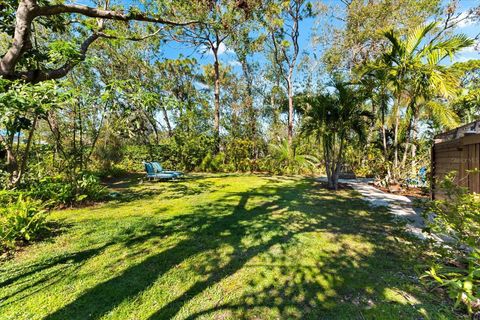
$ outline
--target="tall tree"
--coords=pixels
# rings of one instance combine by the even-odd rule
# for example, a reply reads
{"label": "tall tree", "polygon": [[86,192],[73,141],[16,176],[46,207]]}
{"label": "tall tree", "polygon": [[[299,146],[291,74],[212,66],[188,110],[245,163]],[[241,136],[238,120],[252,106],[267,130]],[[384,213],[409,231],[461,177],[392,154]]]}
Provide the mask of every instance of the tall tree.
{"label": "tall tree", "polygon": [[264,6],[261,2],[245,0],[241,1],[235,0],[215,0],[211,1],[201,1],[199,5],[203,6],[200,11],[201,15],[200,17],[201,23],[195,25],[189,28],[185,28],[177,29],[176,32],[171,33],[171,37],[178,42],[189,43],[195,47],[211,54],[213,58],[214,82],[213,81],[214,121],[214,135],[217,147],[219,150],[220,134],[220,122],[221,106],[220,107],[221,84],[220,55],[226,52],[227,48],[225,43],[227,39],[237,33],[247,21],[257,16]]}
{"label": "tall tree", "polygon": [[[452,56],[463,48],[473,45],[473,40],[462,34],[443,37],[443,30],[436,30],[437,23],[433,22],[427,25],[420,26],[405,35],[401,35],[393,30],[387,31],[384,35],[391,47],[383,55],[368,66],[366,70],[376,72],[380,70],[386,70],[387,74],[386,80],[392,89],[393,103],[391,109],[394,136],[393,149],[392,177],[395,182],[399,180],[405,161],[400,162],[400,130],[402,114],[406,115],[415,122],[418,117],[418,107],[438,107],[438,104],[424,103],[433,97],[438,96],[448,98],[454,95],[459,82],[458,74],[441,63],[447,58]],[[412,125],[410,121],[406,129],[404,152],[408,151],[411,140]]]}
{"label": "tall tree", "polygon": [[288,119],[287,130],[288,142],[290,146],[292,145],[294,124],[294,101],[293,103],[294,92],[293,88],[294,84],[294,78],[300,51],[299,41],[300,33],[300,22],[306,18],[312,15],[312,6],[310,2],[305,0],[292,0],[280,2],[278,9],[269,19],[269,28],[271,40],[274,66],[284,81],[287,93],[288,103]]}
{"label": "tall tree", "polygon": [[[369,1],[357,0],[347,0],[330,3],[330,9],[324,10],[326,14],[318,15],[318,24],[324,27],[314,34],[314,41],[326,47],[322,55],[322,60],[328,72],[334,70],[341,71],[350,71],[369,60],[377,57],[385,50],[386,42],[381,32],[393,27],[403,32],[422,24],[430,18],[440,13],[441,0],[373,0]],[[339,20],[343,23],[335,23]]]}

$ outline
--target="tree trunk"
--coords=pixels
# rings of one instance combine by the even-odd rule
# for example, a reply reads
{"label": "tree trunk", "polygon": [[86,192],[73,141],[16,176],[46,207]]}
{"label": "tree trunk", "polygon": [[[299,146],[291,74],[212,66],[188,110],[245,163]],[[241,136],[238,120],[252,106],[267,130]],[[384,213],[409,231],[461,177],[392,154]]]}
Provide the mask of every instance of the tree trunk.
{"label": "tree trunk", "polygon": [[416,123],[417,112],[416,111],[413,107],[411,107],[412,113],[407,129],[406,136],[405,148],[400,167],[401,169],[406,171],[407,165],[406,166],[408,155],[410,150],[408,149],[413,148],[413,147],[412,143],[413,139],[412,135],[415,130],[417,124]]}
{"label": "tree trunk", "polygon": [[219,152],[220,134],[220,72],[219,68],[218,49],[218,43],[212,49],[214,56],[215,61],[214,62],[214,128],[215,152]]}
{"label": "tree trunk", "polygon": [[20,183],[26,169],[31,146],[38,118],[38,116],[36,115],[33,122],[27,139],[27,143],[25,149],[25,153],[16,176],[11,176],[11,178],[10,183],[12,187],[16,187]]}
{"label": "tree trunk", "polygon": [[288,128],[287,132],[288,136],[288,143],[291,148],[293,141],[293,133],[294,115],[293,94],[292,82],[291,77],[291,72],[288,77],[287,83],[288,99],[288,108],[289,106],[288,115]]}
{"label": "tree trunk", "polygon": [[393,179],[395,183],[398,182],[398,170],[399,158],[398,151],[399,143],[398,139],[400,116],[400,98],[397,98],[394,129],[394,161],[392,171],[393,175]]}
{"label": "tree trunk", "polygon": [[412,174],[416,175],[417,174],[416,169],[416,164],[417,166],[416,159],[416,143],[418,131],[417,133],[418,116],[414,116],[412,127],[412,142],[411,147],[412,167]]}
{"label": "tree trunk", "polygon": [[335,165],[332,180],[333,188],[334,190],[338,190],[338,184],[339,174],[342,166],[343,160],[343,154],[342,156],[344,145],[344,139],[342,133],[340,136],[340,145],[334,161]]}
{"label": "tree trunk", "polygon": [[161,107],[164,119],[166,123],[168,133],[168,137],[172,137],[173,135],[172,128],[168,117],[167,110],[166,111],[165,107]]}
{"label": "tree trunk", "polygon": [[6,164],[7,172],[9,173],[10,177],[10,183],[12,180],[12,178],[18,174],[18,163],[17,159],[16,154],[13,149],[13,144],[15,133],[11,133],[6,139],[2,139],[6,153]]}
{"label": "tree trunk", "polygon": [[246,100],[246,105],[248,112],[250,131],[250,139],[252,140],[253,146],[251,154],[255,159],[257,158],[256,143],[256,136],[257,132],[256,123],[256,114],[253,103],[253,91],[252,87],[253,85],[249,67],[245,57],[241,62],[246,84],[246,91],[247,95]]}

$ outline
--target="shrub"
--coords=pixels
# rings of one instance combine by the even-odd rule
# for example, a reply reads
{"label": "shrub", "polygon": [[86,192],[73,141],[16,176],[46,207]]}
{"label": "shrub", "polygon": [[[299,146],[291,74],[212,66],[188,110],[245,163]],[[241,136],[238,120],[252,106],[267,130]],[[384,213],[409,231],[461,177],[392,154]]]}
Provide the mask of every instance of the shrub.
{"label": "shrub", "polygon": [[469,314],[471,314],[480,310],[480,252],[477,250],[473,250],[470,254],[463,262],[458,261],[454,264],[450,264],[440,263],[432,265],[428,271],[426,271],[426,276],[431,279],[430,284],[434,286],[440,286],[446,288],[451,299],[455,301],[454,305],[455,309],[462,305],[465,306]]}
{"label": "shrub", "polygon": [[102,200],[107,194],[106,188],[101,185],[98,178],[92,174],[82,173],[76,178],[78,179],[70,180],[66,179],[61,176],[50,177],[46,177],[30,185],[28,193],[33,197],[47,202],[53,206],[73,204],[85,201],[95,201]]}
{"label": "shrub", "polygon": [[263,162],[264,166],[264,170],[276,174],[309,174],[313,173],[318,165],[319,161],[315,156],[300,153],[294,148],[292,151],[287,140],[285,140],[278,144],[270,144],[270,153],[267,160]]}
{"label": "shrub", "polygon": [[[104,170],[96,172],[95,171],[95,175],[102,179],[102,180],[108,178],[118,178],[126,176],[129,172],[126,168],[119,164],[120,165],[114,165],[110,168],[103,171]],[[137,165],[133,171],[141,171],[137,169],[138,165]],[[142,162],[139,162],[140,165],[142,165]]]}
{"label": "shrub", "polygon": [[428,222],[428,228],[435,233],[446,235],[454,241],[447,247],[435,246],[434,250],[440,258],[439,261],[435,261],[426,273],[426,278],[431,279],[430,284],[435,284],[446,288],[451,298],[455,300],[455,308],[464,305],[469,313],[480,311],[480,199],[479,195],[469,193],[467,189],[456,185],[454,180],[455,176],[450,174],[438,186],[443,190],[444,199],[433,201],[426,212],[426,217]]}
{"label": "shrub", "polygon": [[31,199],[22,195],[20,195],[16,201],[10,203],[4,207],[0,208],[0,249],[4,250],[15,247],[16,243],[19,241],[29,241],[37,238],[40,233],[46,229],[46,221],[47,211],[43,207],[40,201]]}
{"label": "shrub", "polygon": [[429,226],[431,230],[437,233],[445,234],[456,240],[455,243],[461,246],[467,246],[473,248],[478,248],[480,244],[480,195],[473,193],[469,193],[467,188],[457,186],[455,183],[455,174],[450,174],[438,185],[444,194],[444,199],[433,201],[427,212],[430,220]]}
{"label": "shrub", "polygon": [[221,152],[214,156],[210,153],[208,153],[202,161],[200,165],[200,170],[206,172],[212,172],[229,171],[227,170],[229,169],[224,167],[225,161],[225,154]]}
{"label": "shrub", "polygon": [[20,196],[24,193],[22,192],[17,190],[13,190],[3,189],[4,190],[0,190],[0,206],[5,206],[14,201]]}

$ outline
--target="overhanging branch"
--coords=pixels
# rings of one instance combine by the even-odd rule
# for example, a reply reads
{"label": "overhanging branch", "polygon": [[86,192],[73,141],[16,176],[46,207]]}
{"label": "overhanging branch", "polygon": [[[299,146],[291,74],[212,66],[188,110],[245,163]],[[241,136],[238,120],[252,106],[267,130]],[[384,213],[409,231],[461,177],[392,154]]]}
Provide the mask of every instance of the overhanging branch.
{"label": "overhanging branch", "polygon": [[[86,52],[91,44],[100,37],[111,38],[116,37],[101,32],[102,28],[95,32],[85,40],[80,49],[79,59],[68,62],[59,69],[47,71],[35,70],[31,70],[19,72],[15,71],[17,65],[22,56],[31,46],[30,40],[32,23],[35,18],[45,16],[43,17],[65,14],[78,14],[89,17],[101,19],[100,21],[108,20],[127,21],[139,21],[155,23],[172,26],[184,26],[196,23],[196,21],[173,21],[154,15],[143,12],[135,12],[133,11],[126,13],[122,11],[102,9],[82,5],[72,4],[62,4],[50,6],[39,6],[36,0],[20,0],[16,13],[15,30],[11,46],[0,60],[0,75],[8,79],[22,79],[28,82],[38,82],[53,79],[57,79],[66,75],[79,62],[85,59]],[[141,38],[124,38],[126,39],[139,41]],[[144,39],[153,35],[142,37]]]}

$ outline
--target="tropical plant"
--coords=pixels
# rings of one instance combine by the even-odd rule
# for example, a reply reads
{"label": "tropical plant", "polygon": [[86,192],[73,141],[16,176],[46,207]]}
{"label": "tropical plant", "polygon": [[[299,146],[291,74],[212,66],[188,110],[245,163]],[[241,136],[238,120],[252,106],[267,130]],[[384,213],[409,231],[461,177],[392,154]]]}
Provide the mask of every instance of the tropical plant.
{"label": "tropical plant", "polygon": [[[453,69],[446,67],[443,62],[447,57],[451,58],[462,49],[472,45],[474,41],[461,33],[443,38],[443,30],[437,31],[438,23],[434,22],[426,25],[421,25],[405,35],[399,35],[392,29],[383,33],[391,48],[383,53],[381,57],[368,63],[363,68],[363,74],[381,76],[379,80],[386,83],[391,93],[392,99],[389,122],[393,128],[393,160],[391,166],[392,180],[396,182],[404,170],[408,152],[412,153],[415,159],[415,145],[411,141],[416,139],[418,131],[418,122],[421,115],[427,113],[432,117],[438,119],[443,125],[448,126],[455,124],[456,116],[449,108],[447,104],[440,103],[436,98],[450,98],[455,95],[459,82],[459,74]],[[402,128],[404,124],[404,138],[403,156],[400,160]],[[406,120],[402,124],[402,116]]]}
{"label": "tropical plant", "polygon": [[268,159],[268,165],[265,169],[276,174],[290,174],[309,173],[313,173],[319,164],[319,160],[315,156],[306,154],[299,153],[295,147],[292,151],[292,148],[289,144],[288,140],[284,140],[277,144],[273,143],[269,145],[270,152]]}
{"label": "tropical plant", "polygon": [[[469,313],[480,311],[480,199],[478,195],[469,193],[468,189],[457,185],[455,178],[455,173],[450,173],[439,184],[443,198],[432,202],[425,214],[428,222],[428,230],[447,236],[452,240],[447,248],[440,246],[433,247],[439,257],[439,261],[434,261],[423,278],[430,279],[430,285],[441,286],[447,289],[450,296],[455,302],[455,308],[464,305]],[[478,175],[478,171],[471,173]]]}
{"label": "tropical plant", "polygon": [[43,209],[43,207],[40,201],[31,199],[20,195],[16,200],[0,208],[0,250],[3,250],[15,247],[17,241],[29,241],[35,239],[46,227],[46,221],[47,211]]}
{"label": "tropical plant", "polygon": [[105,187],[101,185],[98,178],[91,174],[85,173],[81,173],[75,176],[74,180],[69,180],[62,176],[48,176],[41,179],[30,184],[28,194],[32,197],[46,202],[50,206],[70,205],[87,201],[96,201],[104,199],[106,197],[107,191]]}
{"label": "tropical plant", "polygon": [[428,281],[431,286],[438,286],[446,288],[450,297],[454,302],[454,308],[458,308],[464,305],[470,315],[471,314],[480,310],[480,250],[475,250],[461,263],[457,263],[457,265],[449,265],[442,263],[433,264],[425,273],[423,278],[432,279]]}
{"label": "tropical plant", "polygon": [[328,183],[328,187],[334,189],[338,189],[338,177],[343,164],[345,147],[354,137],[362,141],[366,139],[366,127],[371,121],[372,116],[370,112],[364,109],[364,104],[365,97],[352,85],[336,79],[331,84],[332,91],[325,91],[314,96],[305,98],[306,110],[305,117],[302,129],[303,133],[314,136],[322,148],[323,152]]}

